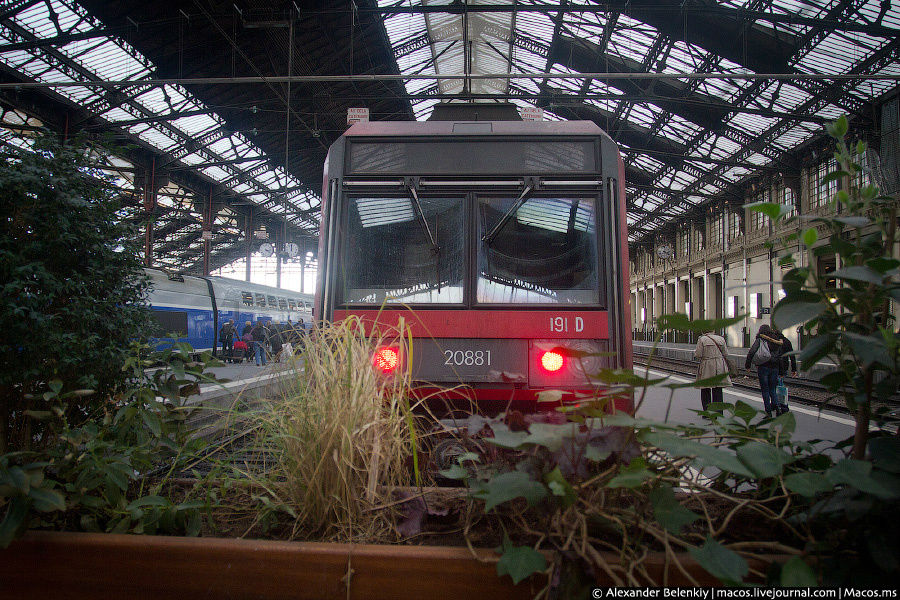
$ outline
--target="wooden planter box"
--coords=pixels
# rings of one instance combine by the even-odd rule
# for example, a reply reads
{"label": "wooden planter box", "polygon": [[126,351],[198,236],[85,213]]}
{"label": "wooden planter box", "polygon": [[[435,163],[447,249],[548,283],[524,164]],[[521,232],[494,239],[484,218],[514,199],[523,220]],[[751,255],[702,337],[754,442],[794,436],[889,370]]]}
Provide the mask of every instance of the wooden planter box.
{"label": "wooden planter box", "polygon": [[52,532],[30,532],[0,552],[0,598],[91,599],[105,598],[162,600],[171,598],[218,599],[405,599],[489,598],[495,600],[532,598],[547,582],[536,576],[515,586],[508,576],[498,577],[496,571],[497,554],[489,550],[478,550],[479,561],[466,548],[422,546],[329,544],[323,543]]}
{"label": "wooden planter box", "polygon": [[[489,549],[476,550],[477,560],[467,548],[426,546],[364,545],[209,538],[197,538],[34,531],[13,542],[7,550],[0,550],[0,599],[50,598],[54,600],[114,598],[159,600],[172,598],[245,599],[424,599],[483,598],[497,600],[533,598],[547,583],[545,576],[535,576],[514,586],[509,576],[497,577],[496,566],[499,556]],[[691,586],[691,582],[660,553],[652,553],[643,564],[655,581],[664,581],[663,574],[668,569],[668,586]],[[722,585],[692,559],[681,556],[682,567],[702,586]],[[604,552],[604,559],[611,565],[619,564],[619,555]],[[766,565],[752,560],[753,567],[765,572]],[[609,586],[610,581],[597,581],[598,585]]]}

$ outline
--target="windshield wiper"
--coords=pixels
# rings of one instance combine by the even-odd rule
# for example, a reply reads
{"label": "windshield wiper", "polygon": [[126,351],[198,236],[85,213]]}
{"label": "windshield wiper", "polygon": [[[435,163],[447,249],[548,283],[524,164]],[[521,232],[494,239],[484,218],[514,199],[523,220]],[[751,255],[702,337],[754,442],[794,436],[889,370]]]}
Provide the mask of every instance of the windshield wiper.
{"label": "windshield wiper", "polygon": [[432,233],[426,218],[422,210],[415,188],[409,185],[407,187],[410,197],[413,202],[413,208],[425,230],[432,247],[432,251],[436,254],[440,253],[440,248],[435,239]]}
{"label": "windshield wiper", "polygon": [[525,188],[513,206],[507,211],[496,225],[492,228],[490,232],[486,234],[482,237],[482,241],[488,245],[490,245],[495,238],[511,218],[521,207],[528,199],[529,194],[533,191],[533,187],[527,184]]}

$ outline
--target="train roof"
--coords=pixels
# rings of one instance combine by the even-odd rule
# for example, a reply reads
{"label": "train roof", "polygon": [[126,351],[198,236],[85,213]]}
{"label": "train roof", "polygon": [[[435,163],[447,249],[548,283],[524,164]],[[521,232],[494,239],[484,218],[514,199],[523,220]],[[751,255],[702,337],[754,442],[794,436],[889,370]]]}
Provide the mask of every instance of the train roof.
{"label": "train roof", "polygon": [[375,121],[355,123],[343,135],[347,137],[366,136],[432,136],[436,135],[459,136],[486,135],[522,135],[545,136],[576,135],[607,135],[594,121],[503,121]]}

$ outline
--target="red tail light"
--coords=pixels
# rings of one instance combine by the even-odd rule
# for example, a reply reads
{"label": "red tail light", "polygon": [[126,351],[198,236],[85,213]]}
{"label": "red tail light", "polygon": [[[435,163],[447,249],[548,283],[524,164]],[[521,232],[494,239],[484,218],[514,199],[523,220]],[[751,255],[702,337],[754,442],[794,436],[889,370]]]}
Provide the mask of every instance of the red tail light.
{"label": "red tail light", "polygon": [[555,372],[560,370],[564,364],[564,358],[563,354],[555,350],[549,350],[551,351],[546,351],[542,354],[540,359],[542,368],[549,372]]}
{"label": "red tail light", "polygon": [[384,373],[390,373],[396,368],[399,363],[399,353],[397,349],[392,347],[381,347],[376,350],[373,357],[373,363],[376,369],[377,369]]}

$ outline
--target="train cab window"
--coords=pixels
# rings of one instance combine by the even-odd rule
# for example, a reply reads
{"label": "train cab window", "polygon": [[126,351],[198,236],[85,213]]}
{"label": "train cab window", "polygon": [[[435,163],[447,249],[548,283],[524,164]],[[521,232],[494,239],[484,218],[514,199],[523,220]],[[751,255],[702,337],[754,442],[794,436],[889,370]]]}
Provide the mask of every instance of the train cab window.
{"label": "train cab window", "polygon": [[253,306],[253,296],[251,292],[242,291],[241,294],[242,300],[242,304],[246,306]]}
{"label": "train cab window", "polygon": [[395,197],[350,198],[348,228],[343,244],[343,265],[342,300],[344,304],[421,303],[461,303],[463,299],[463,283],[465,267],[465,215],[463,197],[439,198],[419,197],[418,207],[414,205],[414,198],[404,195]]}
{"label": "train cab window", "polygon": [[287,299],[289,310],[292,311],[296,310],[297,307],[294,299],[290,298],[288,299]]}
{"label": "train cab window", "polygon": [[266,307],[266,299],[265,295],[260,293],[256,293],[255,296],[255,303],[257,307]]}
{"label": "train cab window", "polygon": [[502,198],[479,198],[477,207],[479,231],[476,239],[479,244],[476,299],[480,303],[577,304],[596,304],[600,303],[598,247],[594,200],[590,198],[530,198],[516,208],[517,197]]}
{"label": "train cab window", "polygon": [[277,309],[278,305],[276,297],[272,295],[268,295],[267,297],[268,301],[268,307],[273,308]]}
{"label": "train cab window", "polygon": [[288,310],[287,300],[283,297],[279,297],[278,300],[278,306],[279,310],[286,311]]}

